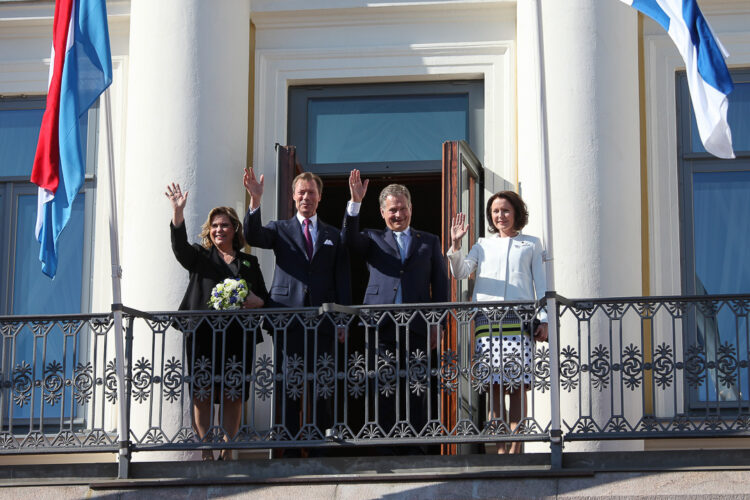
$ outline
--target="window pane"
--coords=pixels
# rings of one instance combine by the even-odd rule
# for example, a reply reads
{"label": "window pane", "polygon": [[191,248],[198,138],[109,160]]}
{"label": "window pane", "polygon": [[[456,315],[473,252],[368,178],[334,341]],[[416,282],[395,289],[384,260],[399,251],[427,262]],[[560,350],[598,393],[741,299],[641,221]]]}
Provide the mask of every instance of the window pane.
{"label": "window pane", "polygon": [[308,155],[307,162],[311,164],[380,162],[441,160],[441,143],[447,140],[466,140],[468,136],[468,95],[456,95],[424,96],[381,96],[346,98],[310,99],[308,110]]}
{"label": "window pane", "polygon": [[[735,82],[735,88],[729,96],[728,121],[732,132],[733,147],[735,151],[746,151],[750,150],[750,82]],[[706,152],[703,146],[700,138],[694,113],[691,104],[691,152]]]}
{"label": "window pane", "polygon": [[14,281],[12,314],[56,314],[81,312],[84,215],[84,193],[79,193],[74,202],[71,216],[58,241],[58,269],[55,279],[51,280],[42,273],[39,258],[39,244],[35,237],[37,199],[36,195],[22,195],[18,197],[18,212],[16,229],[15,264],[13,271]]}
{"label": "window pane", "polygon": [[[750,211],[750,171],[728,172],[694,173],[693,180],[695,262],[696,292],[700,294],[730,294],[750,292],[750,261],[747,257],[747,250],[750,246],[750,220],[747,216]],[[714,314],[699,310],[696,323],[699,342],[705,346],[707,361],[715,361],[727,355],[735,358],[742,358],[741,352],[747,352],[746,318],[738,317],[729,309],[724,308]],[[740,398],[747,399],[748,380],[745,369],[740,381],[733,380],[710,368],[708,380],[699,390],[700,401],[731,401]]]}
{"label": "window pane", "polygon": [[0,177],[30,177],[44,109],[5,109],[0,111]]}
{"label": "window pane", "polygon": [[747,252],[750,245],[750,172],[746,171],[732,172],[694,173],[693,182],[696,291],[711,294],[750,293],[750,260]]}
{"label": "window pane", "polygon": [[[44,109],[37,108],[35,109],[0,109],[0,178],[7,177],[30,177],[33,165]],[[86,138],[88,122],[88,113],[84,113],[79,122],[80,139],[84,164],[86,163]]]}

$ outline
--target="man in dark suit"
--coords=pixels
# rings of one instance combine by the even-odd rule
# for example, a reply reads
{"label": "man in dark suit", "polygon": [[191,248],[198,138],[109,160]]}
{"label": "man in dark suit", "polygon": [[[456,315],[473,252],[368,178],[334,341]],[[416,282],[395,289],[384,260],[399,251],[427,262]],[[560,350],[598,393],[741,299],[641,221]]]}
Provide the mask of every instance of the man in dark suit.
{"label": "man in dark suit", "polygon": [[[449,283],[439,237],[410,227],[412,208],[410,193],[404,185],[392,184],[382,190],[379,197],[381,215],[387,225],[384,230],[367,229],[359,231],[359,211],[369,180],[362,181],[359,170],[351,170],[349,181],[351,198],[348,204],[342,228],[342,239],[349,248],[365,258],[369,272],[369,279],[363,301],[364,305],[445,302],[449,300]],[[427,328],[423,320],[415,315],[414,319],[397,324],[387,321],[378,326],[378,351],[375,366],[381,367],[383,362],[405,369],[410,376],[403,380],[399,392],[403,398],[405,393],[410,394],[410,405],[407,413],[405,396],[397,409],[395,395],[384,386],[379,387],[379,404],[378,419],[385,432],[390,433],[396,421],[408,421],[418,434],[427,421],[426,377],[411,378],[421,372],[418,365],[420,359],[424,360],[428,349],[435,349],[438,325],[431,326],[428,339]],[[429,374],[429,366],[423,366]]]}
{"label": "man in dark suit", "polygon": [[[315,307],[325,303],[351,304],[351,293],[348,251],[341,241],[339,230],[318,219],[317,209],[322,193],[322,181],[318,175],[306,172],[297,176],[291,185],[297,213],[291,219],[271,222],[262,227],[260,208],[264,179],[263,174],[257,180],[252,168],[245,171],[243,182],[250,196],[250,205],[244,221],[244,237],[251,246],[273,250],[276,260],[276,266],[270,292],[270,307]],[[334,356],[333,325],[323,325],[314,330],[307,330],[296,320],[291,325],[277,325],[273,333],[278,367],[285,360],[285,385],[276,388],[278,413],[281,417],[281,408],[285,406],[284,423],[292,436],[296,435],[300,428],[299,414],[302,407],[306,424],[313,423],[321,434],[333,425],[332,397],[319,397],[330,393],[315,384],[307,386],[293,374],[302,366],[305,373],[316,373],[327,356]]]}

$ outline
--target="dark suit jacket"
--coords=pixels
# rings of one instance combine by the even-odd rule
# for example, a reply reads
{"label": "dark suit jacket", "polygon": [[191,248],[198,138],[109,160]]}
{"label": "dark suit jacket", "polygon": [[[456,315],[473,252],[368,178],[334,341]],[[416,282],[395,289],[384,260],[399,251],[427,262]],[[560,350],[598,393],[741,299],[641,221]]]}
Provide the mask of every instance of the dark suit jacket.
{"label": "dark suit jacket", "polygon": [[251,246],[273,250],[277,261],[270,293],[271,305],[277,307],[296,307],[319,306],[324,303],[351,304],[351,289],[348,251],[341,241],[339,231],[318,219],[317,237],[313,251],[312,259],[308,260],[301,226],[296,217],[286,220],[269,222],[265,227],[261,225],[261,209],[252,213],[248,210],[244,222],[244,237]]}
{"label": "dark suit jacket", "polygon": [[240,260],[239,273],[235,275],[213,246],[208,250],[199,244],[188,244],[185,223],[175,228],[170,222],[172,248],[176,258],[185,269],[189,271],[189,283],[178,310],[205,310],[210,309],[208,303],[211,291],[217,283],[227,278],[246,279],[249,289],[268,304],[269,298],[265,283],[256,257],[239,251],[237,256]]}
{"label": "dark suit jacket", "polygon": [[405,261],[401,262],[399,250],[393,233],[390,229],[380,230],[366,229],[360,232],[359,227],[359,216],[345,215],[341,234],[343,242],[353,251],[365,256],[369,272],[369,280],[363,301],[364,305],[385,304],[394,304],[399,283],[402,288],[402,303],[448,302],[449,298],[449,280],[439,238],[432,234],[411,228],[411,238]]}

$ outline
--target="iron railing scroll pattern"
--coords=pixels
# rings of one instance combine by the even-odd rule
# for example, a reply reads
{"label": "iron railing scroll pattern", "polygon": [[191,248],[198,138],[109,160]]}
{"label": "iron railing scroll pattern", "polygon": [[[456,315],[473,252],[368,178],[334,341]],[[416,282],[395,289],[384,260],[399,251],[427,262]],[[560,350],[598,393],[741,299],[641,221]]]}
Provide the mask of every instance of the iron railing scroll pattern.
{"label": "iron railing scroll pattern", "polygon": [[569,301],[561,308],[560,388],[563,405],[580,410],[563,416],[566,440],[637,439],[664,437],[750,435],[750,410],[748,406],[748,353],[750,296],[745,295],[723,296],[628,298]]}
{"label": "iron railing scroll pattern", "polygon": [[[479,313],[499,324],[511,310],[524,319],[535,315],[534,303],[486,305],[479,309],[474,305],[340,307],[326,312],[316,309],[282,309],[239,313],[153,312],[142,331],[140,345],[134,348],[132,364],[131,413],[141,416],[131,424],[130,434],[132,450],[210,448],[285,448],[380,445],[430,445],[505,440],[514,438],[544,441],[549,423],[532,417],[538,398],[545,398],[550,389],[549,348],[539,343],[532,364],[525,367],[518,352],[505,355],[503,367],[492,366],[486,355],[475,354],[471,345],[472,324]],[[489,376],[501,370],[508,372],[533,371],[534,391],[527,393],[531,409],[516,430],[505,419],[487,420],[474,401],[488,398]],[[237,435],[229,436],[221,424],[223,405],[219,404],[219,419],[203,437],[194,428],[190,409],[194,400],[244,400]],[[213,343],[212,357],[199,354],[188,339],[200,333],[201,324],[206,324],[219,341]],[[433,349],[448,322],[453,322],[460,333],[459,351]],[[455,400],[455,422],[441,421],[444,394],[469,392],[479,397]],[[231,334],[243,336],[240,353],[227,353],[227,338],[232,320],[242,325]],[[299,407],[298,413],[289,414],[288,406]],[[429,332],[435,332],[437,338],[431,342]],[[255,344],[259,335],[265,343]],[[341,333],[342,342],[333,341]],[[169,345],[180,347],[170,352]],[[259,421],[259,413],[267,416]],[[256,410],[265,406],[265,413]]]}
{"label": "iron railing scroll pattern", "polygon": [[0,366],[0,453],[27,453],[101,451],[117,451],[119,439],[116,422],[116,413],[118,380],[115,374],[112,315],[60,315],[56,316],[12,316],[0,317],[0,334],[2,362]]}
{"label": "iron railing scroll pattern", "polygon": [[[663,297],[571,300],[552,293],[545,305],[526,302],[426,304],[262,310],[231,312],[126,312],[125,401],[119,401],[112,315],[0,316],[0,454],[21,453],[116,451],[122,438],[131,451],[209,449],[304,449],[403,445],[429,451],[442,444],[473,444],[509,441],[543,442],[559,455],[563,441],[750,435],[748,296]],[[544,306],[560,333],[548,343],[535,342],[528,362],[513,348],[502,354],[500,365],[492,361],[489,353],[474,350],[474,330],[480,318],[499,331],[511,315],[530,325]],[[515,380],[526,374],[530,391],[521,391],[524,410],[517,426],[504,416],[489,419],[487,408],[497,406],[507,411],[509,384],[496,393],[490,380],[497,376]],[[194,419],[197,402],[216,401],[217,417],[205,432],[198,432]],[[127,431],[118,435],[118,404],[128,405]],[[456,348],[446,348],[441,338],[449,331],[455,332]]]}

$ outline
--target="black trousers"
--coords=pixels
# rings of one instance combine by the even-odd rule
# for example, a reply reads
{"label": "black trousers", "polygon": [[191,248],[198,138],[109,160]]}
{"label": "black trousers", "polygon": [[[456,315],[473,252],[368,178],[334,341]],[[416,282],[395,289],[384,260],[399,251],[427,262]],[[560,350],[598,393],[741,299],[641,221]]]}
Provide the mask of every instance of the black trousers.
{"label": "black trousers", "polygon": [[[275,373],[282,376],[275,383],[275,423],[284,427],[289,434],[288,439],[302,441],[306,439],[323,439],[327,429],[334,425],[333,408],[335,378],[334,367],[334,339],[333,332],[330,328],[306,329],[297,322],[287,328],[286,333],[282,330],[277,330],[273,333],[275,346],[276,364]],[[304,426],[305,432],[299,433]]]}
{"label": "black trousers", "polygon": [[[432,408],[432,418],[437,420],[437,388],[435,378],[431,376],[431,365],[435,360],[429,357],[429,341],[424,328],[407,328],[403,325],[386,324],[376,329],[371,329],[368,333],[369,366],[375,369],[376,376],[371,382],[371,392],[377,402],[377,420],[386,436],[397,437],[401,436],[408,437],[417,436],[421,433],[428,421],[428,405]],[[421,453],[428,448],[410,446],[401,450],[407,454]]]}

